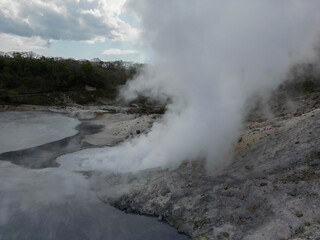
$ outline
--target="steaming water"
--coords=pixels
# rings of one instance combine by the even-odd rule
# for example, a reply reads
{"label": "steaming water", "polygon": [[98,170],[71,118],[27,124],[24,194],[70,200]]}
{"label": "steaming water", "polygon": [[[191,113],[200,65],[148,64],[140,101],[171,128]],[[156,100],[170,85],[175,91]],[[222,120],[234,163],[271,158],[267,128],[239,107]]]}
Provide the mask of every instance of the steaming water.
{"label": "steaming water", "polygon": [[[108,157],[108,153],[112,151],[115,148],[107,147],[102,148],[98,148],[84,149],[80,151],[68,154],[63,155],[57,158],[57,162],[60,164],[60,168],[66,169],[70,171],[85,171],[100,170],[102,169],[106,171],[119,172],[127,172],[132,169],[132,166],[126,164],[122,162],[123,160],[120,156],[116,155],[112,158]],[[92,163],[94,159],[94,165]]]}
{"label": "steaming water", "polygon": [[[88,182],[83,175],[60,168],[48,168],[37,170],[24,168],[5,161],[0,161],[0,239],[29,239],[38,240],[49,239],[136,239],[186,239],[184,235],[179,235],[176,230],[152,218],[134,215],[129,215],[101,202],[90,189]],[[40,144],[40,138],[44,142],[60,139],[76,133],[75,127],[79,121],[59,115],[37,112],[28,113],[22,112],[8,112],[0,114],[0,120],[6,127],[1,126],[0,141],[6,144],[7,150],[2,146],[3,151],[16,149],[15,143],[19,141],[19,149],[24,146],[28,147]],[[14,145],[7,144],[7,140]],[[14,129],[20,130],[16,133]],[[18,134],[29,134],[26,136]],[[54,136],[46,136],[51,134]]]}

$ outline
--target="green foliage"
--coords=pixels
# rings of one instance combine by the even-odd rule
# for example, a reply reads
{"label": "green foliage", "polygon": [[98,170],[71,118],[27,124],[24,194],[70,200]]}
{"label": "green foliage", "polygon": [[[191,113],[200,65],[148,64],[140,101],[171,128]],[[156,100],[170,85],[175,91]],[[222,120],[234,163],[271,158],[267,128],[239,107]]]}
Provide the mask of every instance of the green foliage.
{"label": "green foliage", "polygon": [[[119,61],[115,62],[106,62],[92,63],[88,61],[78,61],[71,59],[59,59],[42,57],[39,59],[22,57],[20,53],[15,53],[13,57],[4,56],[0,56],[0,98],[2,102],[6,99],[11,99],[10,90],[19,95],[28,94],[44,93],[85,91],[85,86],[88,85],[96,88],[100,95],[102,91],[105,96],[114,96],[118,86],[124,84],[136,74],[143,65],[135,65],[130,67],[126,67],[123,62]],[[79,99],[79,103],[91,100],[95,98],[82,98],[73,97]],[[36,102],[40,102],[44,99],[36,99]]]}

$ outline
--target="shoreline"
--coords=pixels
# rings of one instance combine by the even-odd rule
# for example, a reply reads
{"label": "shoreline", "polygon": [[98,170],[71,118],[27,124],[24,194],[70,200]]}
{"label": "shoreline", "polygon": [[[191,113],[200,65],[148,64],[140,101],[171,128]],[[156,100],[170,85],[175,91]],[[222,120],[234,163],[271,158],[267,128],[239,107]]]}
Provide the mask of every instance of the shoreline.
{"label": "shoreline", "polygon": [[[134,173],[112,174],[114,173],[78,172],[87,176],[93,190],[101,201],[125,212],[142,215],[157,217],[159,221],[165,222],[176,228],[178,232],[197,240],[216,239],[274,239],[281,238],[291,240],[301,237],[312,237],[320,235],[317,225],[320,220],[320,213],[314,206],[320,205],[320,186],[317,182],[320,177],[320,156],[316,147],[320,144],[320,109],[312,109],[297,116],[277,117],[269,120],[256,122],[248,122],[239,141],[235,147],[235,157],[233,162],[218,175],[209,177],[202,161],[185,162],[176,169],[148,169]],[[100,181],[102,185],[94,186],[96,178]]]}
{"label": "shoreline", "polygon": [[[80,119],[81,123],[75,128],[79,131],[76,135],[62,139],[57,141],[31,148],[16,151],[8,152],[0,154],[0,158],[10,162],[15,165],[25,168],[32,169],[55,168],[59,167],[59,165],[56,161],[57,157],[69,153],[79,151],[82,149],[103,147],[104,146],[94,145],[87,143],[85,138],[89,136],[103,132],[105,126],[97,124],[105,115],[100,115],[92,119]],[[83,176],[90,183],[90,177],[96,173],[93,171],[87,171],[83,172],[79,171],[73,171]],[[144,116],[133,116],[130,118],[125,117],[125,120],[134,121],[138,121]],[[46,158],[43,158],[44,161],[40,160],[35,162],[36,158],[40,156],[42,151],[46,153]],[[49,109],[43,110],[43,106],[39,108],[36,111],[55,113]],[[99,200],[104,204],[114,207],[101,199],[97,193],[93,191]],[[65,150],[63,146],[69,145],[70,147],[70,142],[76,142],[72,147]],[[35,109],[33,107],[29,110],[24,109],[23,111],[35,111]],[[67,116],[71,113],[59,113]],[[110,145],[111,146],[117,145],[118,141]],[[52,152],[50,157],[48,157],[50,150],[50,148]],[[186,235],[179,232],[179,235],[186,236]],[[14,111],[21,111],[21,109],[17,109]],[[146,216],[147,215],[141,214],[136,215]],[[164,222],[163,223],[169,226],[171,225]],[[117,116],[117,114],[112,114],[112,116]],[[123,137],[121,141],[126,140]],[[146,131],[147,129],[141,130]]]}

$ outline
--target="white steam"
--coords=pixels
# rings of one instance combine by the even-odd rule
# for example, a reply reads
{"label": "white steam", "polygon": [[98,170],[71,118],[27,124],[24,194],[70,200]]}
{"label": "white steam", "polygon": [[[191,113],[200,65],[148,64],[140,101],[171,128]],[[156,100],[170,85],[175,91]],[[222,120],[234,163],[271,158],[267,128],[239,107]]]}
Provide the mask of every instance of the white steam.
{"label": "white steam", "polygon": [[121,94],[129,101],[139,94],[161,99],[168,97],[172,100],[161,124],[155,125],[149,134],[111,149],[100,152],[96,159],[87,160],[85,164],[95,168],[105,168],[120,171],[136,170],[158,166],[176,165],[186,159],[206,158],[210,169],[215,169],[227,163],[232,153],[233,144],[238,136],[244,115],[246,102],[251,96],[259,94],[276,87],[284,78],[290,66],[296,62],[312,56],[314,43],[318,40],[320,17],[320,1],[304,0],[242,0],[230,0],[226,1],[216,0],[173,0],[159,1],[142,0],[129,2],[128,7],[140,17],[144,28],[144,42],[152,47],[155,54],[154,67],[128,84]]}

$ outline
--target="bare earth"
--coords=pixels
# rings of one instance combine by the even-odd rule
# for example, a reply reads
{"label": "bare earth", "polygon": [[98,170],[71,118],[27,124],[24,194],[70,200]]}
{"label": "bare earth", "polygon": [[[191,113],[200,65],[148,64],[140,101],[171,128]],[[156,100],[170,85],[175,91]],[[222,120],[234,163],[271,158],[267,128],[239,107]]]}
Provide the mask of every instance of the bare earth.
{"label": "bare earth", "polygon": [[[166,221],[193,239],[205,240],[210,239],[255,240],[261,239],[272,240],[292,240],[305,239],[320,240],[320,108],[304,109],[297,114],[290,114],[285,117],[275,117],[271,120],[248,123],[235,147],[235,156],[233,162],[218,175],[212,176],[206,172],[203,161],[186,162],[176,169],[151,169],[133,173],[116,174],[97,172],[88,173],[91,187],[103,201],[127,212],[156,216],[162,221]],[[141,130],[141,134],[148,131],[154,120],[154,116],[131,115],[133,116],[110,115],[93,110],[94,118],[92,123],[104,126],[103,131],[89,136],[84,140],[93,145],[112,145],[127,138],[137,135],[136,130]],[[82,118],[78,110],[75,117]],[[70,113],[70,109],[61,111]]]}
{"label": "bare earth", "polygon": [[186,233],[193,239],[241,239],[250,240],[265,239],[270,240],[279,239],[320,239],[320,137],[320,108],[299,116],[286,119],[276,118],[271,121],[249,124],[235,148],[235,157],[233,163],[217,176],[208,176],[201,161],[184,163],[176,170],[153,170],[152,175],[145,171],[127,176],[115,175],[109,176],[108,181],[113,178],[113,187],[119,186],[119,191],[127,186],[126,191],[113,195],[100,193],[102,199],[123,210],[129,212],[156,216],[174,226],[180,231]]}

